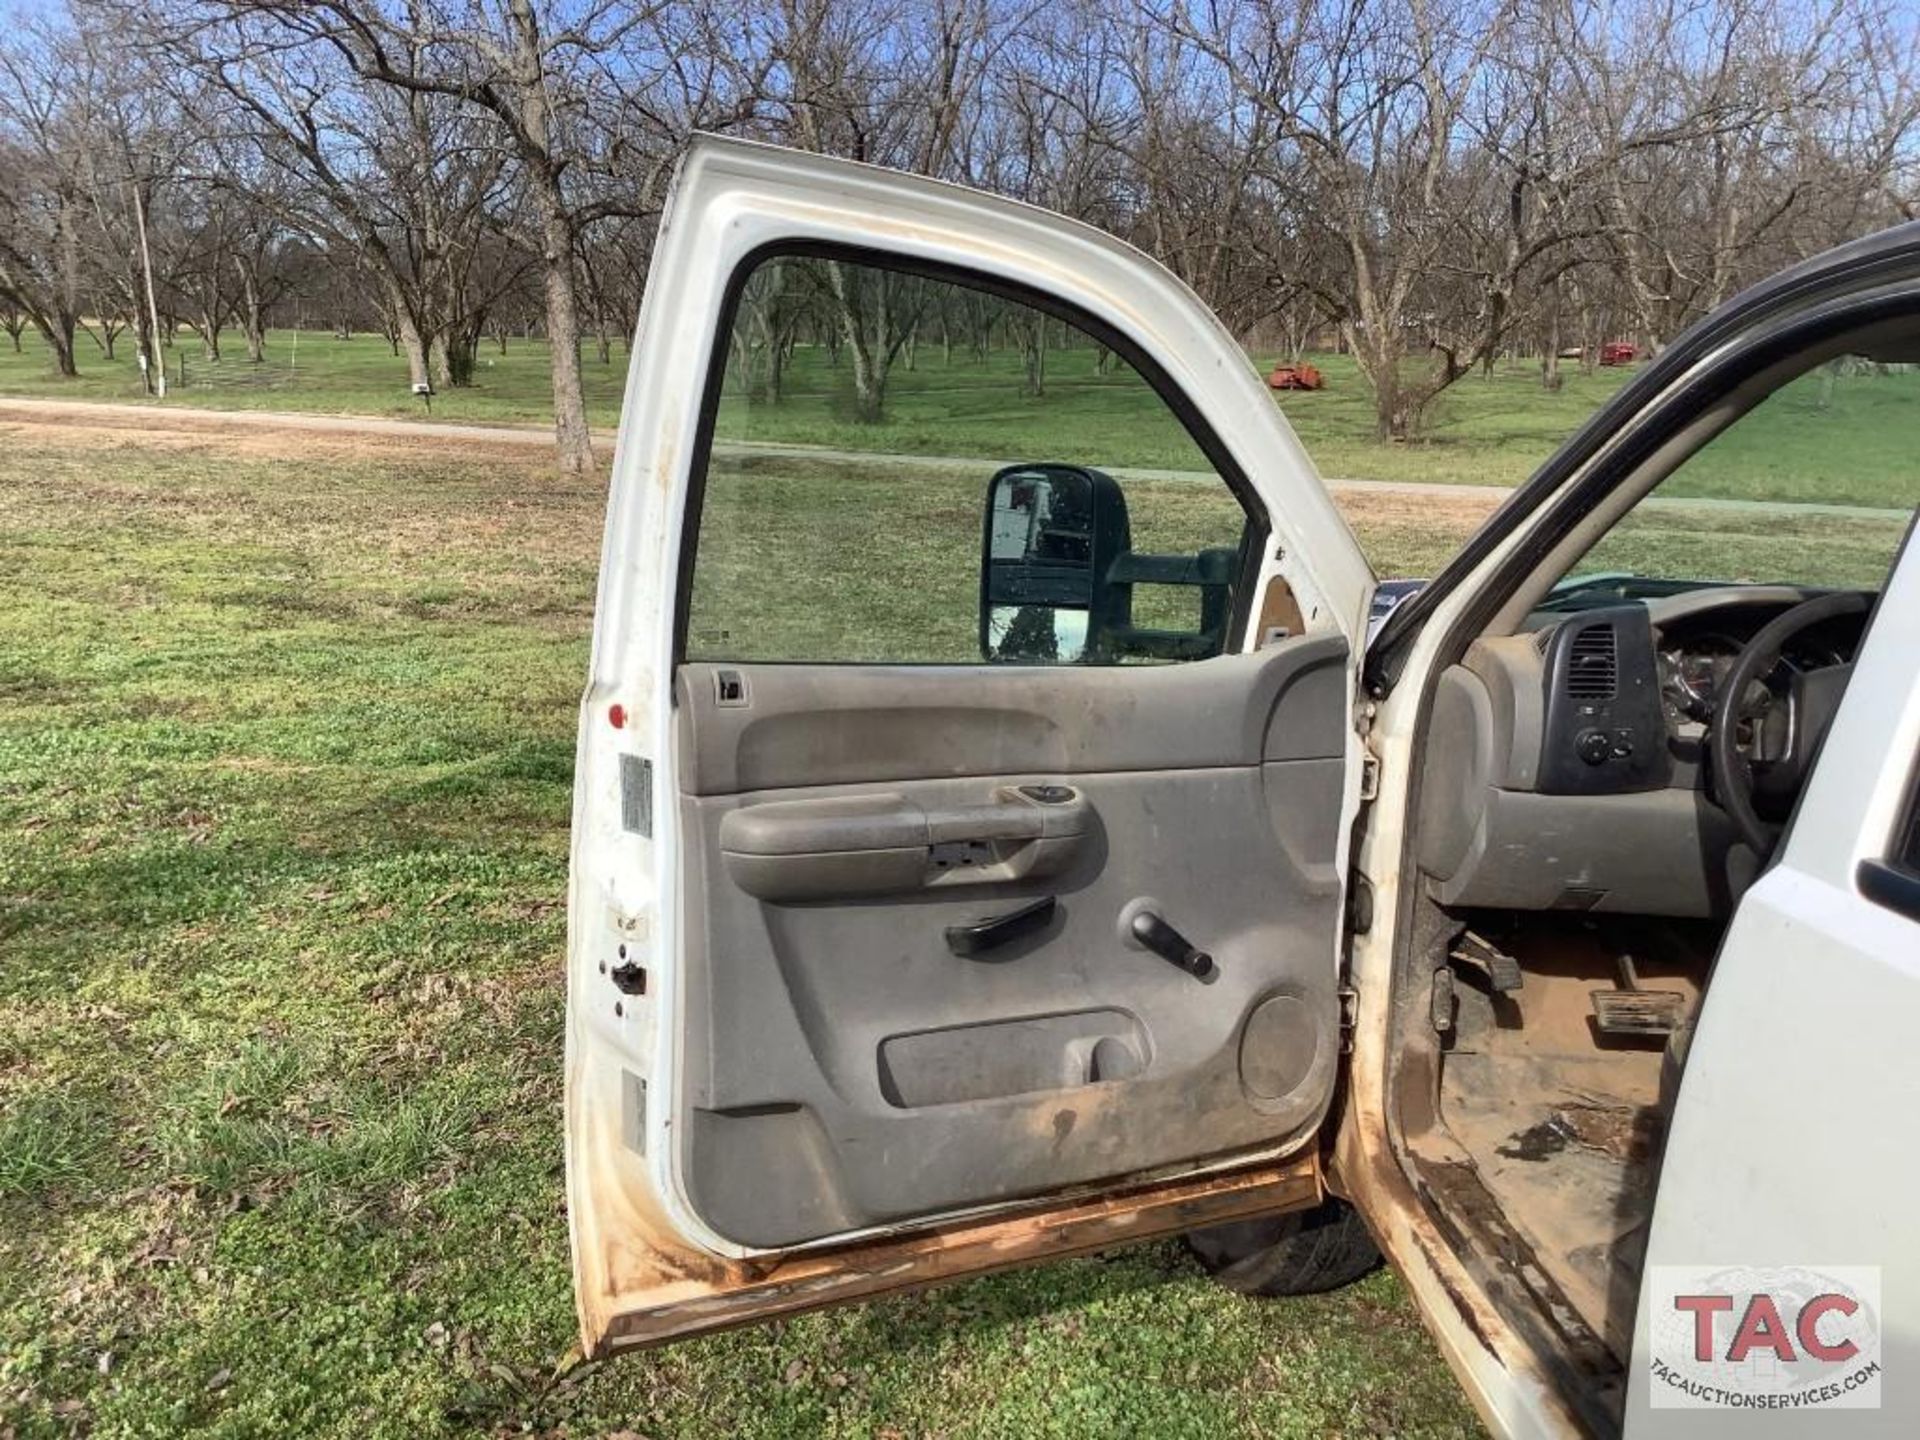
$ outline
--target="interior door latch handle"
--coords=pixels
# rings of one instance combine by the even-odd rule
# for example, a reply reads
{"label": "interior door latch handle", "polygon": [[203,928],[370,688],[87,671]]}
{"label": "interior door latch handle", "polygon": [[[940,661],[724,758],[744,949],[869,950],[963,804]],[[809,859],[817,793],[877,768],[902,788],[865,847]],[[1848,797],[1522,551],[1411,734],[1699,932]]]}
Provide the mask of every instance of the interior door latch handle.
{"label": "interior door latch handle", "polygon": [[1057,902],[1055,897],[1047,896],[1006,914],[981,920],[971,924],[947,927],[944,932],[947,946],[955,956],[969,957],[1044,929],[1053,918]]}

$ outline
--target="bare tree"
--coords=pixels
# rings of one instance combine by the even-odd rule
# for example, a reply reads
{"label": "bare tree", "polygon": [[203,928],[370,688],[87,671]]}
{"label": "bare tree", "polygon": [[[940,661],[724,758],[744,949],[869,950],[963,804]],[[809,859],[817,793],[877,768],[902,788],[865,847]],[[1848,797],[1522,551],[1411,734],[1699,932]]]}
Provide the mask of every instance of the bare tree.
{"label": "bare tree", "polygon": [[76,122],[72,97],[83,92],[84,64],[69,37],[46,25],[28,24],[0,54],[0,172],[9,178],[0,187],[0,298],[20,310],[48,344],[57,374],[76,376],[75,340],[81,323],[83,227],[86,221],[85,165],[88,139]]}
{"label": "bare tree", "polygon": [[[668,175],[692,132],[714,128],[984,186],[1106,226],[1158,256],[1245,338],[1294,352],[1329,334],[1353,355],[1371,388],[1381,436],[1415,439],[1448,387],[1507,358],[1538,355],[1543,383],[1557,385],[1563,351],[1593,365],[1605,341],[1630,335],[1656,347],[1700,312],[1779,264],[1915,211],[1916,26],[1893,0],[1821,8],[1792,0],[1405,0],[1054,0],[408,0],[191,0],[159,10],[134,0],[67,0],[76,9],[0,38],[0,318],[37,329],[67,372],[83,327],[106,349],[130,326],[151,354],[185,318],[211,354],[233,324],[260,358],[270,318],[296,295],[339,334],[380,329],[421,387],[470,383],[482,336],[546,335],[560,464],[577,472],[593,462],[582,388],[583,331],[605,365],[637,310]],[[1019,327],[899,276],[818,266],[794,271],[738,317],[729,357],[755,393],[777,401],[793,345],[804,335],[845,368],[860,418],[884,417],[891,375],[936,342],[946,362],[1017,347],[1030,390],[1046,386],[1050,328]]]}
{"label": "bare tree", "polygon": [[593,459],[579,368],[580,318],[574,264],[578,236],[593,214],[574,203],[565,184],[568,167],[578,157],[569,141],[581,126],[559,107],[586,103],[577,79],[582,56],[614,49],[646,12],[600,0],[550,26],[532,0],[508,0],[497,14],[476,4],[413,5],[399,18],[369,0],[315,0],[300,4],[269,4],[256,7],[293,36],[332,49],[359,80],[411,95],[438,97],[479,109],[496,123],[518,169],[530,213],[529,236],[542,268],[548,339],[551,350],[556,433],[561,467],[574,474],[590,469]]}

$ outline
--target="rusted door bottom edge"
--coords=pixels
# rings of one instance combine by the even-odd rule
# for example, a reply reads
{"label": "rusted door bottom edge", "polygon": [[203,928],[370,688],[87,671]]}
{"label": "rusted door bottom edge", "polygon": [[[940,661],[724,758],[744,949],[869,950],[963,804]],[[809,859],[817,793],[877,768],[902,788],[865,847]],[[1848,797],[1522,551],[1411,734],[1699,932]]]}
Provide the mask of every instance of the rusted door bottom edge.
{"label": "rusted door bottom edge", "polygon": [[1022,1265],[1060,1259],[1237,1220],[1312,1208],[1324,1195],[1317,1151],[1240,1170],[1162,1184],[1120,1195],[1090,1197],[1020,1216],[957,1225],[831,1251],[812,1252],[776,1263],[754,1278],[731,1281],[724,1290],[614,1317],[598,1349],[603,1354],[655,1345],[671,1340],[888,1293],[921,1288]]}

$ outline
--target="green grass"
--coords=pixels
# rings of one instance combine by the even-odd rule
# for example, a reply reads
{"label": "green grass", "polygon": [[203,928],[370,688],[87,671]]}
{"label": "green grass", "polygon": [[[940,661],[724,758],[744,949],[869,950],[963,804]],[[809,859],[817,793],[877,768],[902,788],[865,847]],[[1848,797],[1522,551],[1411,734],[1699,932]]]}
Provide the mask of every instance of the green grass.
{"label": "green grass", "polygon": [[[88,451],[23,428],[0,459],[0,1434],[425,1436],[524,1433],[690,1435],[1468,1434],[1476,1425],[1392,1275],[1314,1300],[1248,1303],[1212,1285],[1172,1243],[995,1277],[587,1367],[575,1366],[560,1157],[563,915],[574,718],[584,671],[601,521],[600,483],[558,481],[535,460],[468,459],[431,447],[269,453],[217,436],[178,449],[95,431]],[[718,477],[711,513],[740,520],[711,563],[743,581],[724,620],[776,648],[803,642],[793,578],[867,553],[877,516],[914,546],[880,553],[868,583],[809,600],[819,631],[853,644],[943,648],[971,637],[979,477],[895,469],[890,489],[825,463],[759,460]],[[1897,525],[1741,512],[1668,511],[1636,518],[1621,559],[1653,563],[1703,546],[1760,576],[1828,564],[1865,577]],[[1429,574],[1470,524],[1471,507],[1356,496],[1358,530],[1383,573]],[[1213,533],[1190,484],[1129,487],[1141,531],[1170,546]]]}
{"label": "green grass", "polygon": [[[1171,433],[1157,401],[1130,377],[1095,377],[1090,350],[1058,352],[1049,358],[1049,396],[1033,401],[1017,395],[1015,356],[995,351],[984,365],[958,355],[947,365],[935,350],[924,350],[915,369],[896,368],[887,420],[879,426],[858,425],[837,412],[832,400],[838,386],[822,351],[799,350],[784,403],[761,408],[749,426],[738,404],[722,415],[721,432],[850,449],[961,456],[1019,450],[1025,458],[1058,458],[1075,445],[1106,464],[1184,468],[1200,464],[1189,441]],[[1374,438],[1370,395],[1350,358],[1314,356],[1329,378],[1326,391],[1282,396],[1279,402],[1326,475],[1515,484],[1620,383],[1625,371],[1570,372],[1567,386],[1556,396],[1541,391],[1535,371],[1522,366],[1465,382],[1437,406],[1429,439],[1412,447],[1382,444]],[[250,365],[241,346],[215,366],[184,338],[174,353],[187,356],[187,383],[173,391],[176,403],[222,408],[311,411],[485,423],[543,423],[552,414],[545,342],[510,339],[503,354],[492,341],[483,345],[475,385],[434,396],[430,413],[409,391],[406,366],[377,335],[338,340],[326,332],[273,332],[264,365]],[[19,355],[0,345],[0,394],[149,404],[127,341],[113,363],[83,347],[77,380],[53,375],[41,345],[30,335]],[[604,366],[590,346],[582,356],[590,418],[599,427],[616,425],[626,372],[625,347],[618,344]]]}
{"label": "green grass", "polygon": [[[217,364],[203,360],[197,340],[184,334],[169,355],[170,403],[227,409],[273,410],[440,419],[470,423],[548,423],[553,415],[548,352],[545,342],[509,339],[504,355],[492,340],[480,347],[476,384],[435,395],[429,408],[410,392],[407,364],[377,335],[359,334],[344,342],[323,331],[275,332],[269,335],[265,361],[256,367],[246,359],[244,340],[236,331],[223,336],[224,358]],[[143,388],[131,339],[122,337],[112,363],[83,338],[77,353],[79,377],[61,378],[50,369],[44,345],[29,332],[18,355],[0,340],[0,394],[131,403],[154,403]],[[624,346],[615,345],[609,364],[600,365],[591,346],[583,354],[583,382],[596,423],[611,425],[617,417],[626,373]],[[180,356],[186,360],[186,383],[177,381]]]}
{"label": "green grass", "polygon": [[601,512],[599,485],[555,483],[537,464],[390,451],[317,463],[208,440],[200,449],[147,449],[136,439],[85,454],[20,432],[0,458],[0,1434],[113,1436],[745,1435],[1466,1434],[1476,1425],[1394,1278],[1384,1272],[1341,1294],[1287,1303],[1249,1303],[1216,1287],[1171,1243],[1049,1266],[584,1367],[575,1367],[560,1148],[563,910],[574,714],[584,667]]}
{"label": "green grass", "polygon": [[[1017,395],[1017,358],[994,351],[983,365],[957,353],[949,366],[934,348],[924,348],[915,369],[895,368],[886,422],[875,427],[847,420],[832,401],[839,384],[822,351],[800,348],[783,404],[762,407],[749,426],[737,402],[721,415],[721,433],[839,448],[937,455],[1021,453],[1022,458],[1059,458],[1073,448],[1108,465],[1191,468],[1203,464],[1185,437],[1172,433],[1158,401],[1130,376],[1096,377],[1089,350],[1055,352],[1049,359],[1049,396],[1034,401]],[[1323,392],[1278,396],[1278,401],[1325,475],[1496,484],[1516,484],[1627,377],[1628,371],[1570,372],[1558,395],[1542,392],[1534,368],[1517,366],[1464,382],[1437,405],[1428,439],[1414,446],[1381,444],[1374,436],[1371,396],[1350,357],[1315,355],[1329,382]],[[483,344],[474,385],[434,396],[430,412],[409,390],[406,366],[377,335],[340,341],[327,332],[271,334],[265,364],[252,366],[236,336],[230,354],[216,366],[200,359],[198,345],[183,335],[168,374],[187,356],[187,383],[173,390],[174,403],[220,408],[303,411],[487,423],[546,423],[552,412],[545,342],[510,338],[504,353],[491,341]],[[19,355],[0,344],[0,394],[148,404],[129,341],[112,363],[83,342],[77,379],[54,375],[42,344],[29,334]],[[617,344],[603,366],[590,346],[582,354],[589,417],[597,427],[616,426],[626,374],[626,347]]]}
{"label": "green grass", "polygon": [[1795,501],[1911,510],[1920,499],[1920,475],[1913,458],[1920,450],[1920,366],[1871,367],[1849,360],[1820,368],[1781,387],[1689,459],[1661,492],[1680,496]]}
{"label": "green grass", "polygon": [[[709,470],[689,614],[688,656],[695,659],[836,662],[974,663],[979,657],[978,616],[982,475],[954,467],[915,473],[895,461],[852,464],[796,456],[721,457]],[[1134,479],[1125,486],[1133,547],[1144,553],[1186,554],[1239,544],[1246,515],[1222,484]],[[1143,584],[1134,592],[1134,621],[1194,631],[1199,623],[1196,592]]]}

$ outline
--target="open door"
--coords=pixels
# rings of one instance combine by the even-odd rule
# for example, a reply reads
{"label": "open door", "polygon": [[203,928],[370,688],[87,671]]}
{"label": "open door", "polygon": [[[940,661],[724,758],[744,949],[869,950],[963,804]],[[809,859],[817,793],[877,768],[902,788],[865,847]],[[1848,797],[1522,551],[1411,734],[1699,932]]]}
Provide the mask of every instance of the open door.
{"label": "open door", "polygon": [[[1778,855],[1740,902],[1715,960],[1710,985],[1689,1044],[1664,1151],[1642,1273],[1624,1432],[1637,1440],[1701,1434],[1701,1409],[1738,1403],[1741,1433],[1808,1434],[1826,1409],[1863,1410],[1855,1434],[1913,1434],[1917,1411],[1911,1392],[1890,1386],[1882,1408],[1880,1367],[1892,1370],[1912,1353],[1912,1297],[1920,1291],[1920,1255],[1907,1206],[1920,1187],[1920,1155],[1911,1144],[1887,1142],[1920,1107],[1913,1047],[1920,1020],[1920,668],[1920,547],[1912,524],[1851,665],[1831,667],[1844,687]],[[1783,1346],[1736,1364],[1738,1316],[1768,1291],[1777,1296]],[[1729,1190],[1745,1185],[1763,1198],[1757,1203],[1729,1203]],[[1727,1317],[1698,1309],[1724,1300]]]}
{"label": "open door", "polygon": [[570,1217],[584,1344],[591,1353],[1318,1201],[1317,1131],[1331,1101],[1340,1047],[1337,963],[1345,840],[1358,801],[1351,682],[1371,577],[1350,533],[1234,340],[1175,278],[1119,241],[1039,210],[913,177],[749,144],[700,138],[683,163],[653,262],[622,416],[578,757],[571,875],[566,1126]]}

